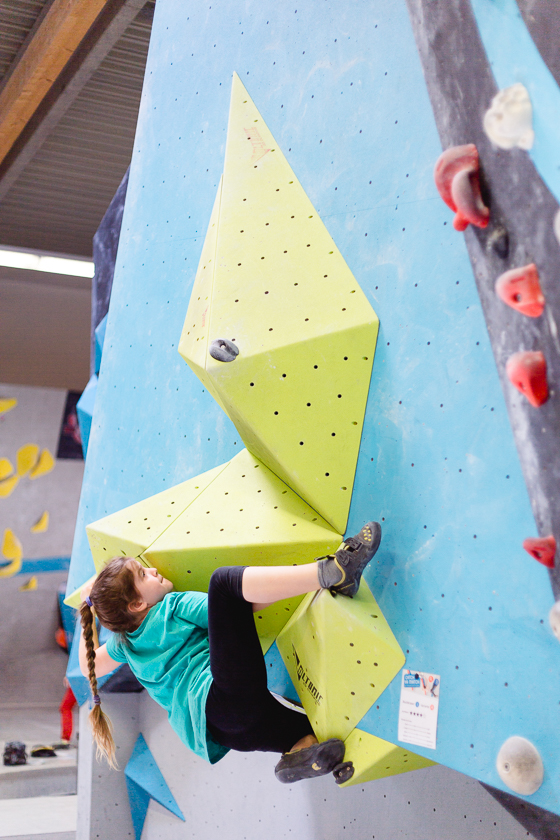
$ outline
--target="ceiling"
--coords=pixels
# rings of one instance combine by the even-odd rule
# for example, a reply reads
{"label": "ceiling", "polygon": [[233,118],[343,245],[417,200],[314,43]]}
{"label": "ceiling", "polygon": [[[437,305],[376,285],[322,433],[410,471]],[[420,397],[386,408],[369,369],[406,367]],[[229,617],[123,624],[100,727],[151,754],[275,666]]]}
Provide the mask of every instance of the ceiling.
{"label": "ceiling", "polygon": [[[92,238],[130,163],[155,4],[153,0],[0,0],[0,245],[92,258]],[[90,375],[91,279],[0,267],[0,383],[83,390]]]}
{"label": "ceiling", "polygon": [[[64,0],[0,0],[0,140],[18,119],[18,137],[9,137],[0,151],[4,156],[0,163],[0,244],[85,256],[92,255],[92,237],[130,162],[154,10],[156,0],[87,0]],[[54,74],[40,39],[46,36],[54,43],[58,37],[58,51],[64,55],[64,66],[56,65],[57,78],[45,85],[45,76]],[[82,5],[92,7],[93,24],[73,32],[66,22],[73,10],[83,17]],[[10,99],[9,88],[20,69],[33,60],[41,65],[34,77],[30,73]],[[35,97],[32,113],[16,114],[18,99]]]}

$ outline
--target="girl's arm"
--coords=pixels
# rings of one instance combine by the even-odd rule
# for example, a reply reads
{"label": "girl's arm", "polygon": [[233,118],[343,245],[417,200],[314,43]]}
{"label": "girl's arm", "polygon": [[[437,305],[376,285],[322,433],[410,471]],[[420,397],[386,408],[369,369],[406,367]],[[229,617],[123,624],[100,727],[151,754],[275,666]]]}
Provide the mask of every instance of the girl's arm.
{"label": "girl's arm", "polygon": [[[95,649],[95,671],[97,680],[109,673],[123,663],[113,660],[109,655],[106,648],[106,643]],[[79,653],[79,662],[82,675],[87,678],[88,676],[88,668],[85,641],[82,629],[80,630]]]}

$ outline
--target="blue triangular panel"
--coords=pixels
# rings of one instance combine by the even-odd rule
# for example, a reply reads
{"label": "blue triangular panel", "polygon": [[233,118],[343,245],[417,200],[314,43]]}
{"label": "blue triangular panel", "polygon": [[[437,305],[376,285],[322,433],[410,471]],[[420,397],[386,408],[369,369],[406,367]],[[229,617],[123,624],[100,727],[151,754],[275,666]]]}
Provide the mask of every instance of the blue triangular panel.
{"label": "blue triangular panel", "polygon": [[130,785],[134,784],[143,790],[150,797],[184,821],[185,819],[154,759],[142,734],[139,735],[125,771],[130,796]]}
{"label": "blue triangular panel", "polygon": [[97,389],[98,376],[94,374],[90,379],[79,400],[76,407],[82,442],[82,446],[84,457],[86,457],[88,446]]}
{"label": "blue triangular panel", "polygon": [[95,331],[95,374],[99,373],[101,361],[107,321],[107,314],[105,316],[96,328]]}
{"label": "blue triangular panel", "polygon": [[150,799],[149,794],[139,785],[128,777],[125,770],[125,775],[132,819],[135,833],[135,840],[140,840]]}

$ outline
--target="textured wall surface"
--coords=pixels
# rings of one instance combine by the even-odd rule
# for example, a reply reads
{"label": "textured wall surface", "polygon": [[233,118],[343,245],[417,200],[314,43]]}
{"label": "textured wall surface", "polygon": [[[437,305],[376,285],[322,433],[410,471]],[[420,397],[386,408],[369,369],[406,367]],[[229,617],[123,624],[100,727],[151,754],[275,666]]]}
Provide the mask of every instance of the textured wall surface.
{"label": "textured wall surface", "polygon": [[[178,341],[223,164],[232,71],[236,70],[381,321],[347,533],[373,517],[383,521],[385,540],[366,578],[411,667],[442,676],[437,750],[417,748],[417,752],[498,788],[503,787],[494,766],[502,742],[514,733],[530,739],[542,754],[546,780],[531,802],[560,812],[559,752],[556,738],[558,711],[557,645],[546,620],[553,599],[546,571],[522,550],[522,540],[537,533],[467,252],[433,184],[432,171],[441,147],[405,3],[382,0],[341,4],[249,2],[240,9],[207,4],[189,8],[176,0],[160,0],[156,13],[121,234],[95,412],[76,533],[69,592],[94,572],[84,525],[228,460],[243,446],[236,430],[177,354]],[[360,723],[360,727],[396,743],[400,680],[396,678]],[[286,690],[286,678],[273,652],[268,658],[274,688]]]}

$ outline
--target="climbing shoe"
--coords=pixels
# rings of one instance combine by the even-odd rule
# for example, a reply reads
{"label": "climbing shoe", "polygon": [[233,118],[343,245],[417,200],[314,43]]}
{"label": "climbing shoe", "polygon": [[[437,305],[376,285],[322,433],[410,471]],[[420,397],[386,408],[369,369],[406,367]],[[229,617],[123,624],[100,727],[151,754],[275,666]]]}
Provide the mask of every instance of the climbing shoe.
{"label": "climbing shoe", "polygon": [[381,538],[381,525],[376,522],[368,522],[356,536],[346,539],[340,548],[332,555],[318,559],[319,570],[318,574],[321,587],[329,590],[333,593],[338,593],[353,597],[358,590],[363,570],[375,554],[379,546]]}
{"label": "climbing shoe", "polygon": [[48,757],[56,757],[56,753],[54,749],[51,745],[41,745],[33,746],[30,752],[31,757],[37,758]]}
{"label": "climbing shoe", "polygon": [[331,739],[296,751],[283,754],[275,769],[276,778],[283,783],[292,783],[300,780],[313,778],[325,775],[333,771],[335,767],[341,763],[344,757],[345,749],[344,741],[338,739]]}
{"label": "climbing shoe", "polygon": [[20,765],[25,765],[27,762],[26,746],[23,742],[15,741],[13,742],[6,742],[5,744],[3,756],[3,764],[7,766]]}

